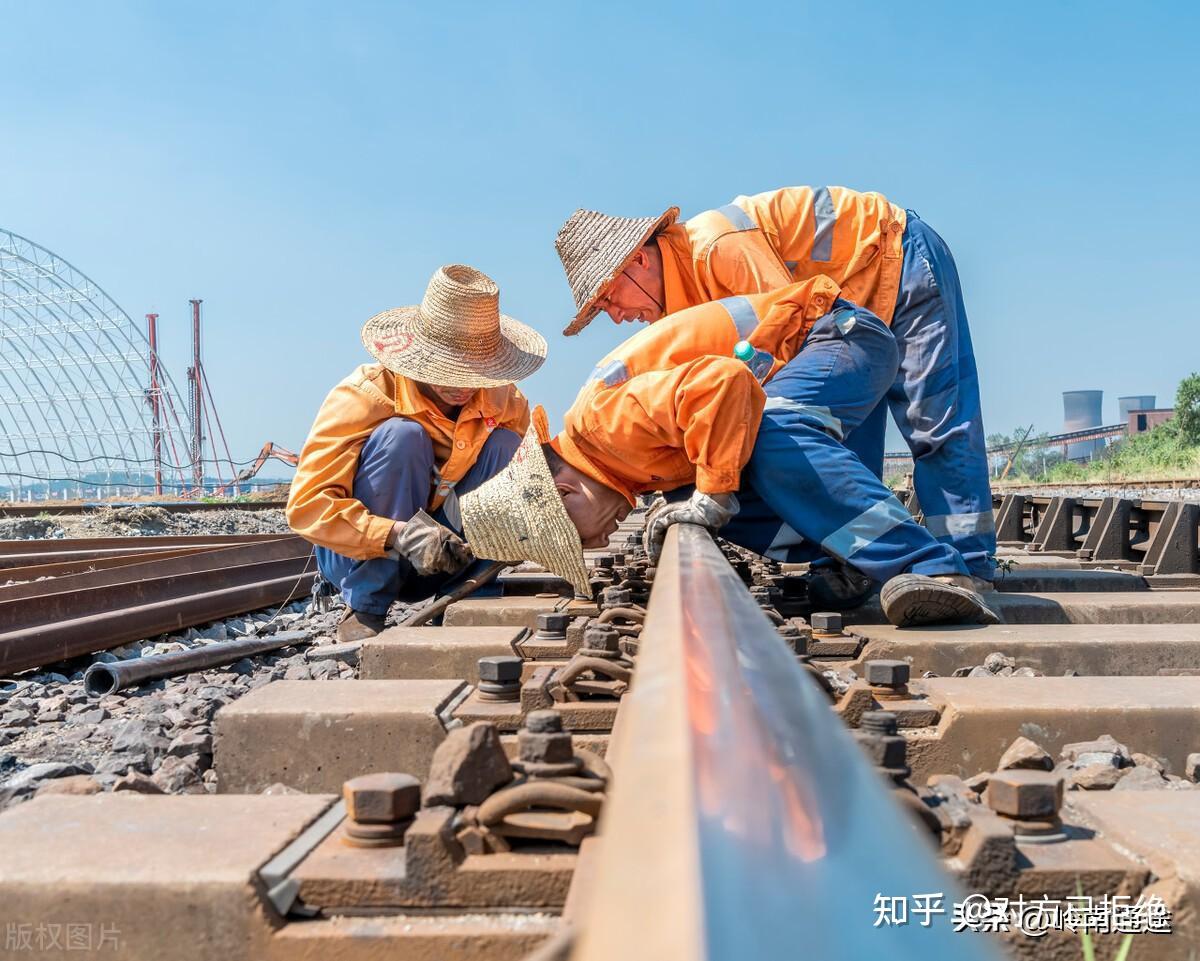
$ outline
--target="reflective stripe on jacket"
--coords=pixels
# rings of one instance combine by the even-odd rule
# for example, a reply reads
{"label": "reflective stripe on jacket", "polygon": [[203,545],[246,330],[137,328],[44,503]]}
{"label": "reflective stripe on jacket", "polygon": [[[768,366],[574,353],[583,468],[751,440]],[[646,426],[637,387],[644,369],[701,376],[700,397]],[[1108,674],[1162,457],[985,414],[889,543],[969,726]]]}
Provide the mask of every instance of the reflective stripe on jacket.
{"label": "reflective stripe on jacket", "polygon": [[595,368],[564,420],[564,429],[551,443],[569,464],[625,495],[632,505],[638,492],[670,490],[693,482],[704,493],[722,493],[739,489],[741,471],[753,450],[766,396],[747,365],[731,356],[736,342],[745,339],[776,357],[776,371],[798,353],[813,323],[827,312],[840,293],[837,284],[823,276],[764,294],[731,297],[703,304],[672,315],[640,331],[604,358]]}
{"label": "reflective stripe on jacket", "polygon": [[418,422],[431,438],[438,478],[432,478],[428,510],[437,509],[456,482],[471,468],[491,431],[501,426],[523,435],[529,424],[529,402],[514,385],[479,390],[462,408],[456,422],[444,416],[433,401],[421,394],[416,383],[377,364],[363,365],[334,388],[322,404],[300,456],[286,510],[289,526],[308,541],[358,560],[385,555],[385,541],[395,521],[371,514],[352,493],[361,448],[376,427],[396,415]]}
{"label": "reflective stripe on jacket", "polygon": [[666,314],[725,296],[763,292],[824,273],[840,285],[843,297],[870,310],[890,325],[894,309],[903,265],[902,239],[907,213],[877,193],[862,193],[839,187],[799,186],[737,198],[729,205],[705,212],[661,232],[656,238],[663,257]]}

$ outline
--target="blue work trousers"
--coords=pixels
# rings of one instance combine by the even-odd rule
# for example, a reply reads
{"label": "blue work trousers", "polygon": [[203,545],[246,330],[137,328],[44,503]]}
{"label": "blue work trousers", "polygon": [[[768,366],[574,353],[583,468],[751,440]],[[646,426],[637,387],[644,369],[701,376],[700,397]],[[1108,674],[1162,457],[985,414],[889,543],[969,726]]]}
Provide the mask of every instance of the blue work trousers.
{"label": "blue work trousers", "polygon": [[912,453],[914,464],[913,485],[928,527],[935,537],[955,547],[963,557],[971,574],[986,580],[993,580],[996,545],[990,481],[977,373],[959,277],[952,254],[942,238],[910,209],[903,238],[903,270],[891,329],[899,350],[899,371],[885,398],[845,442],[878,476],[882,476],[887,407]]}
{"label": "blue work trousers", "polygon": [[863,423],[895,379],[898,365],[897,343],[888,328],[872,314],[839,299],[832,313],[817,321],[797,356],[765,384],[766,406],[752,455],[743,473],[739,513],[720,533],[724,538],[767,556],[790,561],[814,560],[825,553],[846,562],[880,583],[906,571],[922,574],[964,574],[967,570],[959,553],[921,527],[868,467],[841,441]]}
{"label": "blue work trousers", "polygon": [[[393,417],[377,426],[362,447],[352,493],[372,514],[400,521],[408,520],[428,505],[436,463],[431,439],[420,423],[402,417]],[[356,560],[319,546],[315,552],[322,577],[339,590],[345,603],[354,610],[383,615],[396,599],[416,600],[429,596],[451,579],[449,575],[420,578],[406,560],[393,557]],[[461,533],[461,524],[456,507],[457,496],[470,492],[505,467],[522,440],[515,432],[498,427],[486,440],[475,463],[456,484],[449,500],[432,515],[437,521]]]}

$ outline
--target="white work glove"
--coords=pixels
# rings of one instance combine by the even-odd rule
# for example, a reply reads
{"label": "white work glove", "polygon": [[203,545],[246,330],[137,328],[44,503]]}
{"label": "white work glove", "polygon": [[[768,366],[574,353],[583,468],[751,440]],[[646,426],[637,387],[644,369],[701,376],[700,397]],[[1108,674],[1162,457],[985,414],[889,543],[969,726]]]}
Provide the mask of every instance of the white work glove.
{"label": "white work glove", "polygon": [[678,523],[692,523],[701,525],[715,533],[723,527],[738,513],[740,506],[734,493],[711,495],[696,491],[689,500],[669,503],[660,498],[650,509],[644,534],[644,547],[652,562],[656,562],[661,552],[668,527]]}
{"label": "white work glove", "polygon": [[410,520],[396,524],[396,532],[390,553],[408,560],[418,575],[428,575],[437,573],[456,574],[468,565],[474,558],[471,548],[451,530],[436,521],[423,510],[417,512]]}

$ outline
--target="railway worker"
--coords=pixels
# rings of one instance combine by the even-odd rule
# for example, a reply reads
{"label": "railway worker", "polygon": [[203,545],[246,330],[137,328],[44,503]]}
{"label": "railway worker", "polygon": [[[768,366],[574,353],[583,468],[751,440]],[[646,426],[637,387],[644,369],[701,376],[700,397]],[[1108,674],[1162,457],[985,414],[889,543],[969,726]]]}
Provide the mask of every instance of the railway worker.
{"label": "railway worker", "polygon": [[469,563],[473,556],[459,536],[458,497],[494,475],[509,461],[529,423],[529,404],[514,383],[539,369],[547,352],[545,339],[533,329],[499,312],[498,287],[488,276],[466,265],[443,266],[433,275],[421,304],[388,310],[365,322],[361,341],[378,362],[361,366],[334,388],[322,405],[301,454],[286,509],[290,527],[314,544],[321,577],[340,592],[348,610],[337,631],[341,641],[371,637],[382,630],[387,609],[398,597],[415,600],[430,595]]}
{"label": "railway worker", "polygon": [[[866,308],[891,327],[899,347],[899,371],[884,398],[914,458],[913,484],[930,532],[962,554],[979,590],[991,590],[996,542],[977,375],[959,277],[951,252],[940,236],[917,216],[875,193],[861,193],[844,188],[800,186],[735,199],[732,203],[677,224],[678,208],[671,208],[658,217],[627,219],[579,209],[562,227],[556,242],[578,309],[564,334],[578,333],[602,310],[616,323],[636,320],[651,323],[685,308],[724,297],[764,292],[825,274],[841,286],[843,297]],[[829,607],[851,606],[865,596],[866,583],[851,567],[818,565],[810,590]],[[878,476],[882,477],[886,415],[883,401],[845,441]]]}
{"label": "railway worker", "polygon": [[[882,584],[881,601],[887,618],[899,626],[996,620],[975,589],[960,552],[922,527],[841,439],[870,413],[895,379],[899,357],[894,337],[877,316],[840,298],[841,288],[829,277],[820,276],[764,294],[731,297],[683,310],[637,333],[600,362],[566,415],[563,432],[539,447],[528,441],[504,471],[462,500],[465,531],[474,548],[503,559],[532,558],[569,577],[578,563],[579,547],[601,547],[641,492],[666,491],[670,500],[653,507],[647,524],[647,545],[653,555],[672,522],[696,522],[749,549],[780,560],[804,561],[825,552]],[[557,540],[560,556],[575,555],[554,568],[545,540]],[[539,519],[557,512],[557,523]]]}

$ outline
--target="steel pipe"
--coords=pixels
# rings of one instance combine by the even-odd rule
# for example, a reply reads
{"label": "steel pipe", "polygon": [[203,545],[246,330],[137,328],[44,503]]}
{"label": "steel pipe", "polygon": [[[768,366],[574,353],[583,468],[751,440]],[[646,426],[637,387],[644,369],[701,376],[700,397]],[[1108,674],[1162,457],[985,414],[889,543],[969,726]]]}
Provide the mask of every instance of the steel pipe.
{"label": "steel pipe", "polygon": [[[705,530],[684,523],[670,528],[651,594],[634,689],[625,696],[610,752],[615,774],[601,819],[593,890],[576,916],[580,934],[570,956],[577,961],[815,957],[829,961],[867,958],[974,961],[999,957],[985,936],[953,932],[950,916],[959,892],[930,847],[831,710],[825,694],[809,679]],[[946,914],[930,925],[875,927],[875,898],[941,893]]]}
{"label": "steel pipe", "polygon": [[208,669],[285,647],[308,644],[312,638],[307,632],[293,631],[220,643],[172,653],[92,665],[85,672],[83,681],[85,691],[96,698],[154,680]]}

